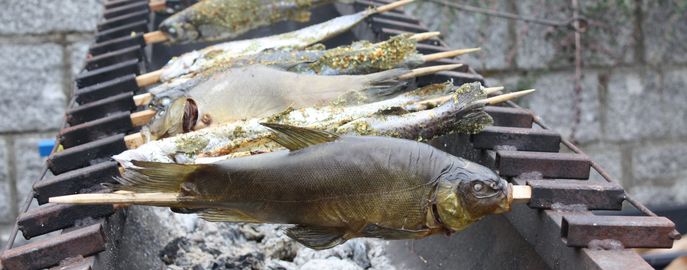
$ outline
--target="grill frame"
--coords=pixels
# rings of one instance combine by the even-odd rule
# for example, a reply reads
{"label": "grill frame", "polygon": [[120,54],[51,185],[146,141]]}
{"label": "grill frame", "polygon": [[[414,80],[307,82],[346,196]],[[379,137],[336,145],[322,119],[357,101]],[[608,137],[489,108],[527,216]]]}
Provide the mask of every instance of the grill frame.
{"label": "grill frame", "polygon": [[[56,144],[65,144],[66,150],[59,152],[53,149],[42,174],[18,219],[10,240],[0,256],[5,269],[33,269],[55,265],[70,256],[85,256],[68,262],[62,269],[106,269],[120,228],[126,210],[102,207],[85,212],[83,207],[46,205],[47,197],[89,191],[98,180],[107,182],[120,173],[108,158],[125,149],[124,136],[136,130],[125,122],[127,114],[140,109],[121,98],[143,90],[136,85],[135,76],[144,73],[150,61],[151,47],[144,44],[142,33],[152,30],[153,16],[144,16],[144,11],[151,15],[146,0],[115,0],[104,3],[107,8],[99,25],[94,44],[89,51],[93,56],[75,80],[75,90]],[[472,159],[499,171],[513,183],[532,185],[534,198],[528,205],[517,205],[505,217],[552,269],[614,269],[618,267],[637,269],[652,269],[636,252],[625,249],[603,250],[584,248],[592,240],[586,232],[602,236],[619,227],[641,235],[622,234],[612,236],[627,247],[667,247],[674,235],[674,224],[665,218],[647,216],[629,226],[619,222],[602,228],[590,226],[597,217],[587,209],[621,210],[622,202],[629,199],[615,180],[578,148],[547,127],[539,117],[509,101],[506,107],[489,106],[486,110],[495,119],[495,126],[466,140],[477,154]],[[421,21],[397,10],[374,16],[352,31],[356,38],[382,40],[402,32],[429,32]],[[484,84],[484,78],[466,64],[462,69],[419,78],[416,83],[420,85],[453,79],[456,84],[478,81]],[[23,246],[13,247],[19,228],[29,237],[65,228],[61,235],[45,237]],[[379,0],[367,1],[359,0],[349,6],[338,6],[340,13],[349,13],[391,2]],[[440,38],[421,43],[417,49],[424,54],[445,51],[450,48]],[[590,169],[596,170],[606,181],[588,180]],[[71,220],[83,226],[70,226],[70,219],[93,218],[87,222]],[[428,64],[462,63],[454,59],[436,61]],[[27,211],[35,196],[40,206]],[[575,155],[560,153],[560,143]],[[56,176],[46,180],[46,170],[51,170]],[[634,204],[639,210],[648,213],[642,204]],[[103,115],[92,116],[87,112],[97,112]],[[566,166],[574,166],[574,169],[559,170]],[[48,226],[38,226],[42,222],[48,222]]]}

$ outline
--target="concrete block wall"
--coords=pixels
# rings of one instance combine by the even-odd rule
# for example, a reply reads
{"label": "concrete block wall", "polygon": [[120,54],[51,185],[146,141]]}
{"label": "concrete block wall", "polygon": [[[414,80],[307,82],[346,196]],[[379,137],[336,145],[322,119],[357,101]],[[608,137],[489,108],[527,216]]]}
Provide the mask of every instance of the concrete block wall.
{"label": "concrete block wall", "polygon": [[0,245],[6,241],[8,229],[14,221],[18,210],[31,188],[32,183],[39,178],[45,160],[39,156],[37,145],[40,139],[53,139],[62,122],[65,109],[73,87],[73,79],[76,73],[81,70],[85,60],[88,46],[92,41],[96,23],[102,11],[102,0],[64,0],[56,1],[34,0],[4,0],[0,6],[0,116],[0,197]]}
{"label": "concrete block wall", "polygon": [[[482,52],[463,58],[485,76],[490,86],[502,85],[511,90],[535,88],[541,91],[519,101],[523,105],[532,109],[559,132],[574,140],[640,200],[649,204],[687,203],[687,71],[687,2],[679,0],[631,0],[617,1],[579,0],[581,14],[590,20],[590,27],[581,35],[583,68],[582,90],[577,101],[574,89],[574,35],[570,30],[451,9],[431,1],[417,1],[409,10],[425,22],[429,28],[443,33],[447,42],[457,48],[482,47]],[[491,0],[455,0],[449,2],[497,10],[517,14],[525,17],[564,21],[572,19],[573,10],[570,1],[527,0],[523,1]],[[579,123],[573,135],[572,129],[574,121]],[[580,111],[579,120],[574,113]]]}

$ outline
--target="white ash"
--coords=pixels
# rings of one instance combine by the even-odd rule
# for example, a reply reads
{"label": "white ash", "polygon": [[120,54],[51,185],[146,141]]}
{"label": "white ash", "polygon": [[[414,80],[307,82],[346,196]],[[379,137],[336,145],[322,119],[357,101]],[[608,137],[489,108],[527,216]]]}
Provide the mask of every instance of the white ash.
{"label": "white ash", "polygon": [[164,227],[159,230],[169,230],[169,237],[164,238],[163,248],[158,252],[158,256],[168,269],[259,269],[282,270],[301,269],[305,270],[314,269],[352,270],[367,269],[395,269],[385,254],[382,239],[354,239],[330,249],[318,251],[305,247],[286,236],[284,230],[289,225],[216,223],[205,221],[193,214],[175,214],[165,208],[156,208],[152,212],[156,214]]}

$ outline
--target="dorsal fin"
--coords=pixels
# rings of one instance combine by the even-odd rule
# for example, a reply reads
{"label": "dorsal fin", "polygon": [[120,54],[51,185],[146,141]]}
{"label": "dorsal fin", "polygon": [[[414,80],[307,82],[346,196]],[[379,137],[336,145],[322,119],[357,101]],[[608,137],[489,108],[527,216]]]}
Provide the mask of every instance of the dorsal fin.
{"label": "dorsal fin", "polygon": [[292,151],[301,149],[321,143],[332,142],[338,139],[338,135],[331,133],[307,128],[271,123],[262,123],[260,124],[274,130],[275,136],[270,137],[272,140]]}

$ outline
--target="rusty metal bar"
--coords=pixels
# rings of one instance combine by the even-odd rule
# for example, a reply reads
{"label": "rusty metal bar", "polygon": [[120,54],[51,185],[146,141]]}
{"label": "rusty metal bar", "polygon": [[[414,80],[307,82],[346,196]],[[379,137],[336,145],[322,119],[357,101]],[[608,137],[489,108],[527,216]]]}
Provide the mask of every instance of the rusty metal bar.
{"label": "rusty metal bar", "polygon": [[27,269],[39,269],[59,264],[63,259],[78,256],[87,256],[105,250],[105,237],[103,233],[103,227],[102,223],[97,223],[83,228],[40,241],[34,242],[8,250],[0,256],[4,269],[8,270]]}
{"label": "rusty metal bar", "polygon": [[72,108],[66,111],[66,121],[72,126],[102,118],[114,113],[126,111],[134,111],[136,108],[133,98],[134,97],[133,92],[127,92],[112,96],[111,97],[99,100]]}
{"label": "rusty metal bar", "polygon": [[637,216],[607,216],[585,215],[565,214],[562,219],[561,232],[562,237],[567,246],[576,247],[588,247],[608,249],[614,247],[623,248],[671,248],[674,240],[670,235],[675,228],[675,224],[667,218],[663,217]]}
{"label": "rusty metal bar", "polygon": [[475,148],[486,149],[494,149],[499,146],[511,146],[520,151],[555,152],[559,152],[561,138],[559,134],[552,131],[527,128],[501,127],[497,126],[491,126],[486,128],[479,133],[471,136],[471,141]]}
{"label": "rusty metal bar", "polygon": [[139,20],[141,21],[131,23],[124,25],[116,27],[100,32],[96,33],[96,38],[95,38],[98,43],[113,39],[131,35],[133,33],[143,33],[147,32],[148,26],[148,20]]}
{"label": "rusty metal bar", "polygon": [[134,34],[136,35],[131,35],[113,39],[94,44],[89,48],[89,52],[92,56],[96,56],[105,53],[121,49],[132,46],[145,47],[145,41],[142,34]]}
{"label": "rusty metal bar", "polygon": [[588,269],[593,270],[625,269],[640,270],[654,269],[635,252],[627,249],[619,250],[594,250],[587,248],[570,248],[560,238],[562,217],[566,212],[555,210],[542,210],[532,209],[525,205],[514,205],[512,211],[506,214],[506,217],[527,242],[531,244],[544,261],[553,269],[568,270]]}
{"label": "rusty metal bar", "polygon": [[[620,186],[610,183],[604,182],[569,180],[527,180],[526,184],[532,188],[532,197],[528,204],[531,208],[543,208],[547,209],[556,208],[561,208],[581,206],[586,210],[621,210],[624,199],[625,192]],[[525,184],[516,179],[514,182],[521,184]]]}
{"label": "rusty metal bar", "polygon": [[17,222],[25,238],[29,239],[33,237],[73,226],[77,222],[86,218],[97,218],[111,215],[114,211],[113,205],[77,205],[55,204],[45,204],[45,205],[31,209],[18,217]]}
{"label": "rusty metal bar", "polygon": [[79,193],[79,191],[86,189],[91,189],[92,187],[101,183],[115,183],[114,177],[119,175],[117,162],[112,161],[108,161],[102,163],[74,170],[45,179],[34,184],[33,189],[35,192],[35,196],[39,204],[43,204],[47,203],[50,197],[73,194]]}
{"label": "rusty metal bar", "polygon": [[145,1],[141,2],[135,2],[130,4],[118,6],[113,8],[106,9],[102,15],[104,19],[109,19],[138,11],[143,10],[149,11],[149,7],[148,2]]}
{"label": "rusty metal bar", "polygon": [[95,257],[93,256],[89,256],[89,257],[71,260],[66,260],[66,262],[64,262],[60,263],[60,265],[50,268],[49,270],[93,270],[95,266]]}
{"label": "rusty metal bar", "polygon": [[78,104],[84,105],[85,104],[114,96],[120,94],[133,92],[140,89],[137,84],[136,79],[136,75],[132,73],[107,81],[99,83],[83,88],[79,89],[74,92],[75,100]]}
{"label": "rusty metal bar", "polygon": [[96,27],[98,31],[103,31],[117,27],[123,25],[132,23],[143,20],[148,20],[150,15],[148,11],[144,10],[139,11],[131,13],[108,19],[98,23]]}
{"label": "rusty metal bar", "polygon": [[139,75],[140,73],[139,64],[137,59],[130,60],[113,65],[93,70],[79,74],[76,78],[76,83],[79,88],[82,88],[122,77],[131,74]]}
{"label": "rusty metal bar", "polygon": [[127,112],[118,112],[103,118],[83,123],[61,130],[59,134],[60,140],[64,148],[67,149],[86,143],[110,136],[117,133],[124,133],[133,129],[134,127],[131,120],[131,112],[125,111]]}
{"label": "rusty metal bar", "polygon": [[521,127],[519,128],[532,128],[533,119],[532,114],[529,110],[514,108],[498,106],[486,106],[484,110],[493,118],[494,122],[494,126]]}
{"label": "rusty metal bar", "polygon": [[510,151],[498,150],[496,154],[495,166],[501,175],[511,177],[518,176],[524,173],[536,172],[541,173],[543,177],[548,178],[581,179],[588,179],[590,172],[590,165],[588,157],[583,155],[566,153],[530,152],[518,151]]}
{"label": "rusty metal bar", "polygon": [[113,51],[95,56],[87,60],[85,67],[86,70],[91,70],[115,64],[128,60],[135,59],[142,63],[143,59],[143,53],[140,46],[134,45],[119,50]]}
{"label": "rusty metal bar", "polygon": [[125,134],[118,134],[102,139],[80,145],[52,154],[47,161],[49,169],[55,174],[60,174],[71,170],[106,161],[113,155],[121,153],[127,149],[124,139]]}

